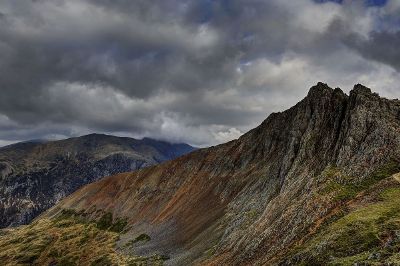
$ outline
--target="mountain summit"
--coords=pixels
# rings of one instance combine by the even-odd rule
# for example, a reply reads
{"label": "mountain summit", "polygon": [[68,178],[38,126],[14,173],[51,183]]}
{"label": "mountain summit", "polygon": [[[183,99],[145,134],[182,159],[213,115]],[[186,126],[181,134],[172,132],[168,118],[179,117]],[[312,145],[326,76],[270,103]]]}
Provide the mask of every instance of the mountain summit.
{"label": "mountain summit", "polygon": [[[83,222],[96,224],[99,230],[118,232],[117,246],[111,251],[101,251],[90,259],[85,258],[85,251],[79,251],[75,263],[84,263],[105,257],[120,264],[141,263],[165,263],[171,265],[197,264],[202,265],[353,265],[353,263],[369,261],[380,263],[399,262],[396,251],[400,248],[400,237],[395,233],[400,230],[398,206],[400,195],[400,186],[396,175],[400,170],[400,101],[383,99],[362,85],[356,85],[348,96],[339,89],[333,89],[321,82],[310,89],[307,97],[291,108],[283,112],[271,114],[261,125],[245,134],[237,140],[205,149],[201,149],[171,161],[134,172],[107,177],[84,187],[65,199],[38,219],[32,227],[58,231],[57,223],[68,221],[75,225]],[[45,251],[37,252],[36,262],[44,263],[61,260]],[[31,229],[21,228],[8,233],[6,237],[10,242],[18,235],[29,233]],[[18,260],[9,254],[9,262]],[[6,249],[0,256],[8,254]]]}

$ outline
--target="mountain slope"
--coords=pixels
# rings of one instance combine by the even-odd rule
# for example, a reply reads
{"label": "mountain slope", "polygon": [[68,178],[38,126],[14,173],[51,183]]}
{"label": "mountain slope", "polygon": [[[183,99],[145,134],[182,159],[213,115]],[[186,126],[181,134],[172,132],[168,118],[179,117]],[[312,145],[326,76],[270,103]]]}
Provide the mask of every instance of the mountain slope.
{"label": "mountain slope", "polygon": [[184,144],[171,144],[166,142],[148,139],[138,140],[130,138],[125,138],[96,134],[59,141],[47,142],[39,141],[18,143],[0,149],[0,227],[28,223],[39,214],[83,185],[97,180],[105,176],[134,170],[178,157],[193,150],[191,146]]}
{"label": "mountain slope", "polygon": [[[400,171],[400,101],[381,98],[365,87],[357,84],[348,96],[339,89],[334,90],[319,82],[301,102],[285,112],[272,114],[258,127],[247,133],[237,140],[206,149],[201,149],[171,161],[130,173],[118,174],[88,185],[77,191],[44,214],[35,222],[56,220],[66,212],[73,218],[101,224],[107,219],[107,226],[99,227],[109,231],[121,220],[126,222],[120,231],[115,251],[126,258],[127,264],[142,261],[151,261],[152,255],[157,254],[169,259],[164,262],[170,265],[200,264],[205,265],[282,265],[305,264],[324,265],[338,262],[341,257],[345,260],[360,253],[374,252],[380,248],[380,241],[369,241],[369,237],[359,238],[362,248],[349,250],[340,245],[341,235],[332,235],[332,244],[319,248],[319,242],[327,232],[339,232],[334,228],[360,222],[353,213],[364,207],[367,214],[382,205],[387,210],[393,210],[390,195],[397,195],[398,183],[392,176]],[[377,226],[386,213],[381,211],[369,221]],[[0,257],[15,261],[5,250]],[[400,225],[393,223],[390,232],[400,230]],[[323,252],[332,247],[332,258]],[[357,232],[357,226],[345,232]],[[379,234],[379,229],[373,230],[371,234]],[[18,232],[7,232],[11,237]],[[393,214],[389,219],[397,220]],[[2,247],[11,244],[0,243]],[[360,255],[359,260],[366,259]]]}

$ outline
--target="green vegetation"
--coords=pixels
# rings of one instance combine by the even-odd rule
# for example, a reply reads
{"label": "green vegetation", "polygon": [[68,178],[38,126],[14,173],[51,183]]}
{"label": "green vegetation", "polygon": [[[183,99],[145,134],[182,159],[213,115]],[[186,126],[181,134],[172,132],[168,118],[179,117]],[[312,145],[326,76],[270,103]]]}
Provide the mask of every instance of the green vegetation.
{"label": "green vegetation", "polygon": [[298,247],[291,257],[305,265],[354,265],[354,263],[364,263],[367,265],[381,265],[385,263],[396,265],[400,265],[400,187],[386,189],[381,195],[383,200],[377,203],[371,204],[351,212],[334,222],[325,227],[316,235],[302,246]]}
{"label": "green vegetation", "polygon": [[159,265],[163,265],[165,261],[170,259],[170,257],[165,255],[156,255],[158,254],[151,256],[147,257],[143,257],[139,256],[129,260],[128,263],[129,266],[136,266],[149,265],[153,265],[157,266]]}
{"label": "green vegetation", "polygon": [[255,220],[253,219],[257,218],[258,214],[257,210],[253,209],[249,210],[251,211],[248,211],[245,213],[247,218],[251,220]]}
{"label": "green vegetation", "polygon": [[79,258],[71,256],[67,256],[69,255],[65,256],[60,258],[58,264],[56,265],[61,266],[73,266],[77,265],[77,261]]}
{"label": "green vegetation", "polygon": [[329,167],[321,174],[328,180],[327,185],[320,190],[319,195],[323,196],[329,195],[333,201],[342,203],[339,212],[328,220],[320,227],[319,232],[304,244],[294,249],[289,257],[291,262],[301,265],[353,265],[357,263],[365,263],[359,265],[380,265],[384,263],[400,265],[400,189],[397,185],[378,193],[378,198],[375,198],[375,203],[370,203],[362,208],[350,211],[345,203],[354,198],[361,192],[369,189],[382,180],[400,172],[400,166],[398,162],[392,161],[380,167],[364,179],[344,175],[337,167]]}
{"label": "green vegetation", "polygon": [[151,240],[151,237],[148,235],[144,233],[142,234],[141,234],[134,239],[131,240],[126,243],[125,246],[131,246],[136,243],[139,242],[147,242]]}
{"label": "green vegetation", "polygon": [[[162,255],[154,254],[156,255],[148,256],[139,256],[132,258],[128,261],[128,265],[130,266],[153,265],[163,265],[163,262],[170,259],[170,257],[166,255]],[[125,247],[132,247],[135,243],[142,242],[147,242],[151,240],[150,236],[144,233],[142,233],[134,239],[133,239],[129,241],[125,244]]]}
{"label": "green vegetation", "polygon": [[243,214],[243,220],[241,221],[240,228],[242,230],[246,230],[256,219],[259,215],[260,215],[256,209],[251,209],[247,211],[244,211]]}
{"label": "green vegetation", "polygon": [[119,233],[123,232],[125,228],[127,225],[127,219],[117,218],[117,220],[107,229],[110,231],[114,232]]}
{"label": "green vegetation", "polygon": [[112,220],[113,222],[112,214],[110,213],[104,213],[101,217],[96,223],[98,228],[102,230],[106,230],[112,226]]}
{"label": "green vegetation", "polygon": [[133,243],[139,242],[142,241],[146,242],[151,240],[151,237],[149,235],[142,233],[144,234],[141,234],[137,237],[135,238]]}
{"label": "green vegetation", "polygon": [[91,266],[104,266],[113,265],[111,259],[106,255],[104,256],[103,256],[95,260],[91,263]]}
{"label": "green vegetation", "polygon": [[[112,213],[105,213],[97,220],[89,220],[84,213],[77,212],[73,210],[62,210],[58,216],[52,219],[41,219],[27,226],[23,226],[12,229],[1,230],[0,247],[0,260],[2,264],[9,265],[46,265],[55,264],[61,266],[84,265],[128,265],[128,262],[137,258],[134,256],[127,256],[117,253],[115,249],[116,242],[119,238],[119,233],[125,228],[127,223],[126,219],[117,218],[113,224]],[[166,258],[160,255],[160,258]]]}
{"label": "green vegetation", "polygon": [[101,230],[96,227],[94,223],[83,223],[73,218],[62,219],[58,218],[54,220],[42,219],[29,226],[23,226],[13,229],[7,230],[5,234],[0,238],[0,261],[6,265],[48,265],[52,263],[59,265],[88,265],[99,258],[107,255],[111,257],[114,261],[122,263],[128,259],[118,253],[113,249],[118,238],[118,234],[108,231]]}
{"label": "green vegetation", "polygon": [[108,230],[113,232],[120,233],[124,230],[127,224],[127,219],[117,218],[115,222],[113,224],[113,217],[111,213],[107,212],[108,213],[104,213],[96,223],[98,228],[102,230]]}
{"label": "green vegetation", "polygon": [[327,177],[329,181],[322,191],[322,194],[334,194],[333,201],[345,201],[349,200],[353,198],[362,191],[367,189],[378,182],[396,173],[400,172],[400,163],[392,161],[380,167],[367,177],[363,179],[359,180],[353,177],[345,175],[341,173],[340,169],[333,167],[329,167],[321,174]]}
{"label": "green vegetation", "polygon": [[217,250],[217,244],[214,245],[210,248],[205,251],[205,256],[208,258],[212,257],[214,254],[215,256],[215,254]]}
{"label": "green vegetation", "polygon": [[75,210],[71,209],[63,209],[60,214],[57,218],[60,220],[67,219],[73,216],[77,216],[78,214]]}

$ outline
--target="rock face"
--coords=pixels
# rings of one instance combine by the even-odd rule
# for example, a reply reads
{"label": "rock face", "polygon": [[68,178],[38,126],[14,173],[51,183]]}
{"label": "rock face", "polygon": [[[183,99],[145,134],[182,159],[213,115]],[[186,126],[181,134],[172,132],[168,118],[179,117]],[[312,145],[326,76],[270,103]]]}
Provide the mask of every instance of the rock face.
{"label": "rock face", "polygon": [[14,226],[28,223],[39,214],[82,186],[97,180],[105,176],[123,172],[131,171],[172,159],[194,150],[191,146],[184,144],[175,144],[149,139],[137,140],[130,138],[122,138],[97,134],[87,135],[87,136],[52,142],[41,142],[37,141],[20,143],[0,148],[0,227]]}
{"label": "rock face", "polygon": [[[313,264],[311,259],[318,255],[305,251],[299,255],[294,248],[309,242],[326,224],[345,215],[356,206],[366,206],[374,201],[379,201],[378,189],[398,189],[398,182],[390,179],[390,175],[400,172],[400,101],[381,98],[362,85],[356,85],[348,96],[339,89],[331,89],[325,84],[319,83],[311,88],[306,98],[287,111],[272,114],[258,127],[248,132],[237,140],[205,149],[201,149],[171,161],[134,172],[115,175],[85,186],[62,201],[43,215],[41,219],[51,219],[67,208],[94,218],[98,212],[111,213],[114,218],[127,219],[130,228],[121,235],[117,247],[123,254],[147,257],[153,254],[167,254],[170,259],[165,262],[171,265],[199,264],[204,265],[290,265],[304,263],[304,265],[325,265],[336,256],[353,256],[356,249],[344,253],[344,247],[330,257],[322,256]],[[131,240],[140,235],[150,236],[141,244]],[[126,248],[130,243],[134,243],[134,248]],[[371,245],[365,245],[366,250],[372,249]]]}

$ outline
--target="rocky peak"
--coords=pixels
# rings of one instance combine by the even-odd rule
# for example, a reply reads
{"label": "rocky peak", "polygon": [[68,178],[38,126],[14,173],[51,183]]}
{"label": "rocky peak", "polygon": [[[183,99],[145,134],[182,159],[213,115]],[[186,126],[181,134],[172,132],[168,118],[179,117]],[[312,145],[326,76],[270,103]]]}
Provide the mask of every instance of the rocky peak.
{"label": "rocky peak", "polygon": [[307,98],[309,98],[319,100],[323,97],[329,96],[333,93],[333,89],[329,87],[326,83],[318,82],[315,86],[311,87],[308,93]]}
{"label": "rocky peak", "polygon": [[[337,88],[333,89],[326,84],[327,83],[318,82],[317,84],[310,88],[310,89],[306,98],[313,99],[317,101],[321,101],[324,97],[328,97],[334,95],[345,95],[345,93],[339,88]],[[373,93],[370,88],[367,87],[361,84],[356,84],[350,92],[350,96],[355,95],[353,96],[360,95],[377,95],[377,93]]]}
{"label": "rocky peak", "polygon": [[348,96],[339,88],[333,89],[326,84],[327,83],[318,82],[315,86],[311,87],[306,97],[306,98],[302,101],[308,103],[306,104],[310,104],[314,107],[326,107],[327,104],[338,101],[344,101]]}
{"label": "rocky peak", "polygon": [[350,93],[351,94],[359,94],[368,95],[372,94],[372,93],[371,89],[361,84],[356,84],[353,89]]}
{"label": "rocky peak", "polygon": [[[288,177],[288,173],[300,172],[306,163],[316,173],[332,163],[351,167],[351,171],[368,174],[362,167],[356,168],[361,165],[361,161],[368,161],[367,156],[378,157],[379,150],[372,147],[378,143],[383,146],[394,145],[393,131],[389,130],[392,123],[398,123],[398,116],[399,108],[396,102],[382,98],[365,86],[357,84],[348,96],[340,88],[332,89],[327,84],[320,82],[311,88],[307,96],[293,107],[286,111],[269,116],[260,127],[240,139],[249,145],[247,150],[259,150],[258,154],[263,158],[252,157],[258,160],[276,160],[271,169],[278,173],[284,185]],[[254,142],[258,143],[257,147],[253,149]],[[265,143],[264,147],[259,143]]]}
{"label": "rocky peak", "polygon": [[[378,108],[378,105],[383,102],[387,105],[392,105],[396,102],[379,97],[378,93],[371,92],[371,89],[361,84],[356,84],[348,95],[339,88],[331,89],[326,83],[318,82],[315,86],[311,87],[305,99],[298,104],[301,106],[308,106],[314,112],[321,113],[325,113],[325,115],[336,115],[331,113],[334,111],[341,111],[336,107],[331,105],[340,105],[343,112],[347,112],[350,115],[355,112],[355,109],[360,108],[366,108],[371,109]],[[302,112],[300,109],[295,112]],[[345,110],[346,108],[351,110]]]}

